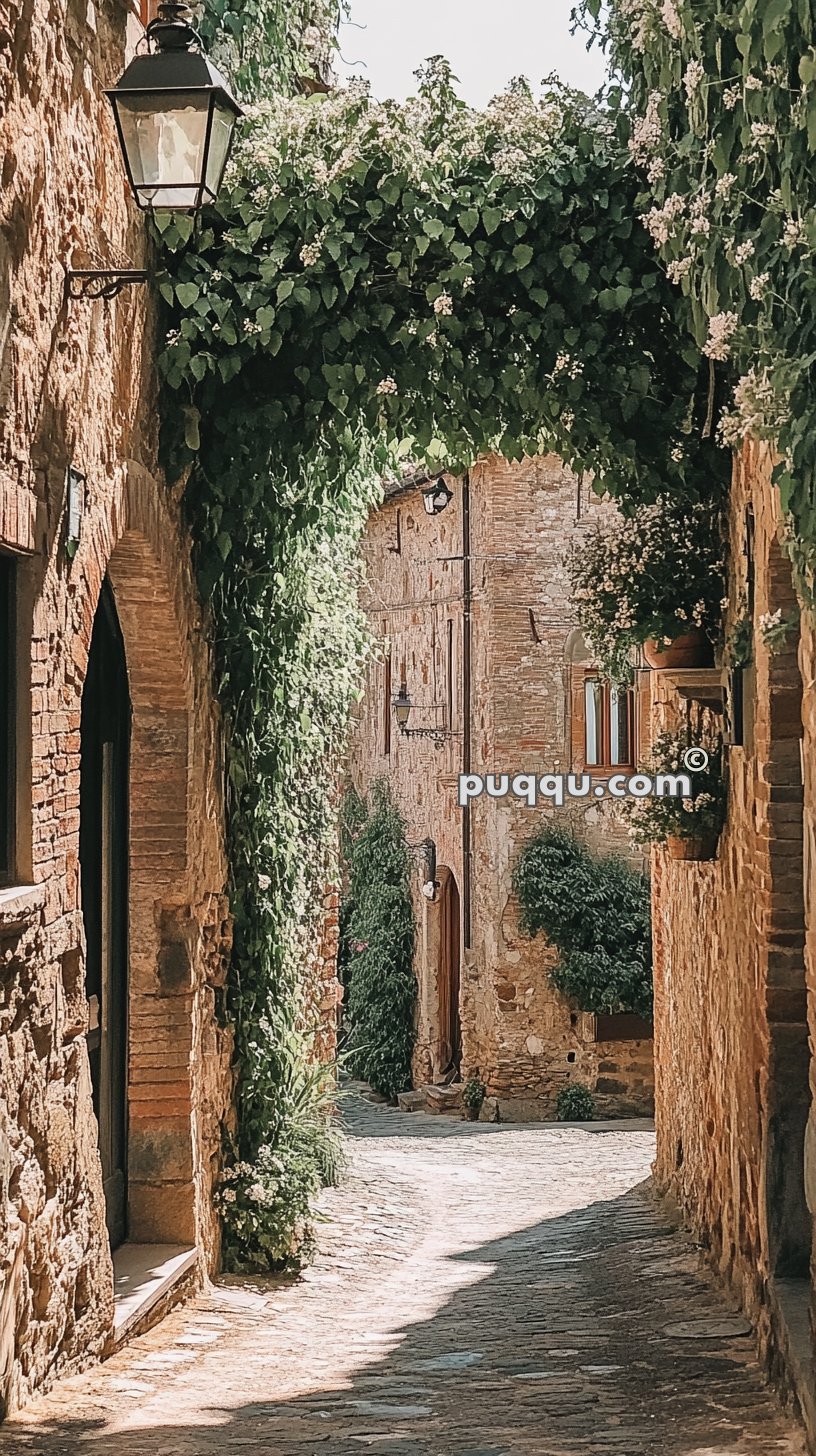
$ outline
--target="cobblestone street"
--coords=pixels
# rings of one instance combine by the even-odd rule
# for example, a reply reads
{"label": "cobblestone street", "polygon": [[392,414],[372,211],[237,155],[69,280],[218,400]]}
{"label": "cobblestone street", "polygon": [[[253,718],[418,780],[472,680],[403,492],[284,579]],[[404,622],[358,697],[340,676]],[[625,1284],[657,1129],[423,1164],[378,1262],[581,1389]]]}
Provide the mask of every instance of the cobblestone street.
{"label": "cobblestone street", "polygon": [[700,1274],[697,1254],[658,1217],[638,1187],[648,1175],[654,1140],[648,1131],[589,1132],[570,1128],[473,1125],[378,1107],[352,1097],[347,1104],[349,1171],[343,1186],[325,1195],[318,1261],[294,1284],[230,1279],[172,1316],[101,1367],[68,1381],[7,1424],[0,1435],[3,1456],[32,1451],[113,1456],[201,1456],[241,1449],[276,1456],[369,1452],[390,1456],[500,1456],[504,1453],[725,1456],[804,1451],[797,1426],[780,1411],[754,1363],[750,1333]]}

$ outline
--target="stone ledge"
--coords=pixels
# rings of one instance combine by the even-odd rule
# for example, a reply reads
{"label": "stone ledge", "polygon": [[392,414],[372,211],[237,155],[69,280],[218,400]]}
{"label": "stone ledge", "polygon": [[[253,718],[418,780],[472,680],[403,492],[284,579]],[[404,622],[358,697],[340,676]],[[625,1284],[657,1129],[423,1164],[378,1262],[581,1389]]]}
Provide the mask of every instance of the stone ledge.
{"label": "stone ledge", "polygon": [[114,1349],[146,1328],[151,1313],[159,1313],[157,1306],[169,1307],[169,1295],[182,1296],[187,1277],[195,1272],[198,1260],[197,1248],[177,1245],[125,1243],[113,1254],[114,1276]]}
{"label": "stone ledge", "polygon": [[22,932],[27,928],[45,904],[46,892],[45,884],[0,888],[0,940]]}

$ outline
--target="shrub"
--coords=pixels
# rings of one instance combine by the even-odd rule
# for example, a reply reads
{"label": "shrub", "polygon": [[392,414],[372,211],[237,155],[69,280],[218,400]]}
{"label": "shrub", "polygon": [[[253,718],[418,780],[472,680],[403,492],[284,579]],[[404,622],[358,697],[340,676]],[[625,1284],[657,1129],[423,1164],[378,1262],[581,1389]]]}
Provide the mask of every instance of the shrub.
{"label": "shrub", "polygon": [[478,1072],[472,1072],[463,1086],[462,1097],[463,1103],[466,1109],[480,1111],[487,1094],[487,1088]]}
{"label": "shrub", "polygon": [[559,1092],[556,1099],[556,1116],[558,1121],[565,1122],[589,1122],[594,1120],[595,1114],[595,1103],[592,1095],[588,1088],[581,1084],[575,1083],[563,1087]]}
{"label": "shrub", "polygon": [[411,1086],[411,1060],[415,1038],[414,1017],[416,982],[413,968],[414,918],[409,886],[411,859],[405,840],[404,824],[393,802],[387,784],[380,782],[374,786],[371,811],[362,818],[356,805],[354,816],[346,815],[345,849],[347,872],[342,957],[347,988],[347,1059],[350,1069],[384,1096],[393,1097]]}
{"label": "shrub", "polygon": [[516,866],[512,883],[521,905],[521,929],[531,937],[543,932],[559,953],[559,961],[551,973],[552,984],[564,995],[577,1001],[582,1010],[595,1013],[629,1012],[650,1017],[652,1006],[650,897],[648,880],[616,856],[595,857],[565,829],[546,829],[526,846]]}

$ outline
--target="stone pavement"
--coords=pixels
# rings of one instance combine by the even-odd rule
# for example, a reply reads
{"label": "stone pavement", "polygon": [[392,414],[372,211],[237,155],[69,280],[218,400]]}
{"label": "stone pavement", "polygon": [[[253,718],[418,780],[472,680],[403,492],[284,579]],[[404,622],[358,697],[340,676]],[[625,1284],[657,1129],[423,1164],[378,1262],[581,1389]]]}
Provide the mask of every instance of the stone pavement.
{"label": "stone pavement", "polygon": [[376,1107],[354,1096],[347,1105],[349,1169],[344,1185],[323,1197],[322,1251],[313,1267],[296,1282],[226,1280],[100,1367],[63,1383],[0,1430],[0,1452],[104,1456],[221,1456],[232,1451],[263,1456],[512,1456],[646,1456],[767,1456],[805,1451],[799,1431],[762,1382],[747,1326],[730,1312],[699,1268],[698,1255],[655,1211],[638,1186],[647,1176],[654,1143],[649,1131],[474,1125]]}

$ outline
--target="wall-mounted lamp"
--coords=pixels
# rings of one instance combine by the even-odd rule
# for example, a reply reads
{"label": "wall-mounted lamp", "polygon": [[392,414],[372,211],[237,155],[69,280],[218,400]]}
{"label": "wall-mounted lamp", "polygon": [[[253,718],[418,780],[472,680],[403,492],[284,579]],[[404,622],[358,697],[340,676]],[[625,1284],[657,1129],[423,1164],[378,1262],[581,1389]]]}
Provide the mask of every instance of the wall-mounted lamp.
{"label": "wall-mounted lamp", "polygon": [[453,497],[453,493],[446,484],[445,479],[441,477],[422,492],[423,496],[424,509],[429,516],[434,516],[440,514],[446,509]]}
{"label": "wall-mounted lamp", "polygon": [[65,550],[70,560],[76,555],[80,542],[82,519],[84,514],[86,477],[74,467],[69,465],[66,472],[66,527]]}
{"label": "wall-mounted lamp", "polygon": [[[195,213],[217,199],[232,144],[235,125],[242,112],[218,70],[203,53],[200,37],[192,25],[189,6],[164,0],[146,31],[147,53],[136,55],[112,90],[106,92],[112,104],[129,185],[138,206],[144,210]],[[144,270],[68,270],[66,289],[68,298],[113,298],[128,284],[146,281]]]}
{"label": "wall-mounted lamp", "polygon": [[398,694],[393,698],[393,707],[398,727],[402,736],[407,737],[426,738],[432,740],[437,748],[441,749],[446,738],[458,736],[438,727],[409,728],[408,724],[413,707],[407,688],[407,683],[403,680]]}

